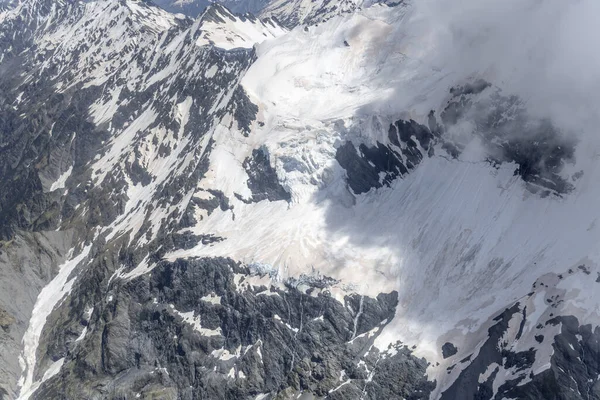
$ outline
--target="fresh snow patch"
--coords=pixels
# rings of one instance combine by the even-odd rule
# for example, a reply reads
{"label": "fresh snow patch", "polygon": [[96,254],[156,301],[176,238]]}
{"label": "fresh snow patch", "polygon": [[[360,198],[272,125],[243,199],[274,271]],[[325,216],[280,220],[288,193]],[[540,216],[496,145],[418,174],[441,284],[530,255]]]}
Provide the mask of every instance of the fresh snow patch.
{"label": "fresh snow patch", "polygon": [[76,342],[78,342],[84,339],[87,333],[89,327],[85,326],[82,331],[81,333],[75,341]]}
{"label": "fresh snow patch", "polygon": [[238,347],[235,352],[236,353],[231,353],[227,350],[223,348],[211,351],[211,355],[213,357],[223,361],[227,361],[234,358],[239,358],[241,353],[241,346],[238,346]]}
{"label": "fresh snow patch", "polygon": [[65,188],[65,186],[67,179],[71,176],[73,169],[72,165],[68,170],[63,173],[55,182],[53,182],[49,190],[51,192],[56,190]]}
{"label": "fresh snow patch", "polygon": [[212,304],[219,305],[221,304],[221,296],[218,296],[214,294],[209,294],[209,295],[201,297],[200,301],[204,301]]}
{"label": "fresh snow patch", "polygon": [[192,326],[194,330],[198,332],[203,336],[221,336],[222,332],[220,327],[216,329],[211,329],[203,328],[201,324],[201,320],[200,315],[196,316],[194,311],[185,312],[181,312],[175,309],[173,305],[170,305],[173,312],[174,312],[182,318],[184,322]]}
{"label": "fresh snow patch", "polygon": [[44,375],[40,384],[46,381],[54,376],[59,373],[63,365],[65,360],[64,357],[56,361],[51,364],[48,368],[44,374]]}
{"label": "fresh snow patch", "polygon": [[88,255],[91,249],[91,245],[86,247],[76,256],[70,259],[59,267],[59,272],[51,282],[42,289],[37,299],[33,309],[28,328],[23,337],[23,350],[19,360],[23,373],[19,381],[20,392],[19,393],[19,400],[27,400],[38,388],[41,382],[34,382],[33,379],[37,361],[36,354],[41,334],[46,322],[47,317],[51,314],[55,307],[65,296],[69,294],[76,278],[68,279],[79,263],[83,261]]}

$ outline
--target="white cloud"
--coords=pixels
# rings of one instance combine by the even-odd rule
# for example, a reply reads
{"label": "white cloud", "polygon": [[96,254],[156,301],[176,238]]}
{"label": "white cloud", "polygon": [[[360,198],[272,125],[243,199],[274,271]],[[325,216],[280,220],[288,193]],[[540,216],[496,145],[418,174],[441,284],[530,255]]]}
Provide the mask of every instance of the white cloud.
{"label": "white cloud", "polygon": [[597,107],[600,90],[600,37],[597,18],[600,13],[600,2],[593,0],[559,1],[524,0],[425,0],[413,2],[423,22],[431,26],[436,39],[435,53],[430,55],[432,62],[453,72],[457,77],[482,76],[509,93],[519,94],[526,102],[530,111],[540,116],[548,116],[565,129],[588,132],[598,126],[599,118]]}

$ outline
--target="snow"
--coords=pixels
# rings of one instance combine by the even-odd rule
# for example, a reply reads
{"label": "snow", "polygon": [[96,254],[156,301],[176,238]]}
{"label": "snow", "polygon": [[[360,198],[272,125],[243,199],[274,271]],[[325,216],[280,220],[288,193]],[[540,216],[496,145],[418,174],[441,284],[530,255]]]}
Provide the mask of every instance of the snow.
{"label": "snow", "polygon": [[[484,343],[493,317],[518,300],[528,304],[525,331],[514,349],[537,346],[535,370],[543,369],[552,353],[547,346],[538,346],[533,339],[535,326],[546,321],[549,312],[542,292],[526,300],[534,282],[544,275],[563,273],[586,257],[592,274],[598,270],[600,230],[591,222],[600,217],[595,206],[600,190],[594,183],[600,179],[599,164],[591,161],[597,148],[579,148],[577,160],[589,166],[574,192],[563,197],[541,197],[530,192],[515,172],[516,164],[504,164],[496,168],[487,163],[475,144],[458,161],[450,158],[439,148],[410,174],[386,187],[356,197],[347,191],[343,172],[335,160],[336,147],[344,140],[372,144],[378,140],[386,144],[388,123],[403,116],[425,124],[428,112],[442,107],[450,86],[467,77],[432,64],[439,33],[407,8],[376,6],[305,29],[297,29],[257,47],[258,58],[241,81],[252,101],[259,105],[258,122],[248,139],[235,130],[220,126],[214,133],[215,147],[211,154],[209,171],[199,185],[198,192],[211,188],[224,191],[235,212],[216,210],[189,230],[196,234],[215,234],[226,240],[168,254],[165,259],[224,256],[249,264],[260,262],[274,266],[281,280],[316,270],[343,282],[331,290],[342,301],[344,287],[369,296],[396,290],[400,294],[396,317],[384,327],[375,344],[381,350],[400,340],[430,361],[429,378],[438,379],[437,394],[456,374],[447,375],[440,347],[447,340],[459,346],[458,360]],[[292,201],[245,203],[236,199],[236,193],[248,198],[247,176],[241,165],[252,150],[264,146],[282,184],[292,194]],[[555,284],[565,294],[561,313],[573,312],[597,323],[598,289],[579,271]],[[515,319],[508,334],[514,339],[519,322]],[[510,377],[515,371],[503,371],[497,376]],[[245,290],[241,278],[236,281],[239,290]]]}
{"label": "snow", "polygon": [[67,179],[71,176],[73,169],[72,165],[70,168],[66,171],[54,182],[52,184],[49,191],[51,192],[56,190],[65,188],[65,186]]}
{"label": "snow", "polygon": [[111,138],[108,149],[102,157],[92,165],[93,170],[92,179],[99,184],[103,182],[108,173],[112,171],[125,153],[129,154],[130,148],[135,137],[141,132],[145,131],[156,119],[157,115],[154,110],[149,108],[145,110],[130,124],[126,128],[122,133]]}
{"label": "snow", "polygon": [[135,19],[140,21],[148,28],[157,32],[161,32],[171,29],[176,23],[176,16],[170,13],[164,11],[156,7],[149,7],[140,0],[128,0],[125,4],[137,18]]}
{"label": "snow", "polygon": [[191,325],[195,331],[199,332],[203,336],[222,336],[222,332],[220,328],[215,329],[211,329],[203,328],[201,324],[201,318],[199,315],[195,315],[194,311],[185,312],[181,312],[175,309],[171,305],[171,310],[182,318],[184,323]]}
{"label": "snow", "polygon": [[[126,0],[117,8],[112,0],[99,0],[75,3],[72,8],[77,8],[78,19],[68,24],[51,24],[55,11],[45,18],[47,23],[46,27],[35,40],[40,48],[52,51],[52,56],[43,61],[43,69],[51,69],[54,64],[59,66],[56,74],[62,78],[57,88],[60,92],[80,82],[85,82],[86,86],[105,84],[113,74],[118,72],[125,58],[131,74],[131,83],[137,80],[142,74],[136,72],[142,68],[134,56],[136,49],[150,46],[165,31],[177,29],[178,23],[175,16],[156,7],[151,7],[137,0]],[[72,61],[77,66],[72,70],[73,76],[67,79],[64,68]],[[106,39],[89,46],[90,38],[94,38],[102,36]],[[78,58],[74,60],[74,54],[78,54]],[[134,34],[143,31],[144,35]],[[130,20],[131,24],[125,23]]]}
{"label": "snow", "polygon": [[85,326],[82,331],[81,333],[75,341],[76,342],[78,342],[84,339],[87,333],[89,327]]}
{"label": "snow", "polygon": [[[74,342],[78,342],[84,339],[88,331],[88,325],[86,325],[82,330],[82,331],[78,337]],[[89,320],[94,310],[94,307],[90,307],[85,310],[84,317],[86,321],[90,321]]]}
{"label": "snow", "polygon": [[295,333],[298,333],[300,329],[292,327],[289,323],[287,323],[283,322],[280,316],[276,314],[273,317],[275,320],[279,322],[285,326],[290,330],[291,330]]}
{"label": "snow", "polygon": [[333,389],[329,390],[328,393],[330,394],[336,392],[340,389],[347,384],[351,383],[352,379],[348,379]]}
{"label": "snow", "polygon": [[[297,29],[275,40],[263,43],[257,47],[259,58],[245,76],[243,82],[244,87],[261,102],[266,112],[276,113],[281,123],[299,123],[305,126],[320,121],[384,112],[407,111],[416,106],[414,96],[405,96],[403,105],[383,104],[384,100],[396,94],[396,86],[401,85],[415,93],[421,92],[423,84],[434,86],[437,75],[440,79],[444,75],[424,65],[420,59],[434,45],[422,39],[404,38],[407,34],[399,31],[404,28],[405,9],[401,7],[391,9],[384,6],[371,8],[362,13],[355,13],[345,18],[337,17],[324,24],[311,27],[306,31]],[[373,104],[386,108],[372,112],[364,107]],[[445,92],[446,88],[442,85],[438,90]],[[421,111],[426,114],[428,104]],[[420,42],[418,48],[412,40]]]}
{"label": "snow", "polygon": [[146,256],[135,268],[130,271],[126,273],[123,272],[122,268],[121,268],[115,272],[115,276],[121,279],[126,280],[131,280],[143,275],[151,271],[154,265],[149,263],[149,256]]}
{"label": "snow", "polygon": [[500,367],[499,365],[495,363],[491,363],[487,368],[484,373],[480,374],[478,382],[481,383],[485,383],[495,370]]}
{"label": "snow", "polygon": [[202,301],[204,301],[214,305],[220,305],[221,303],[221,296],[213,295],[215,294],[209,294],[211,295],[204,296],[199,299]]}
{"label": "snow", "polygon": [[227,375],[227,377],[231,379],[235,378],[235,368],[233,367],[231,367]]}
{"label": "snow", "polygon": [[382,328],[378,326],[364,333],[359,335],[355,335],[348,343],[354,343],[355,340],[361,338],[366,338],[368,339],[376,335],[378,333],[377,332]]}
{"label": "snow", "polygon": [[111,89],[107,92],[109,98],[106,102],[102,102],[103,99],[101,98],[95,103],[90,107],[90,113],[92,117],[95,124],[100,124],[104,122],[109,122],[117,111],[119,106],[118,100],[122,89],[120,86],[115,88]]}
{"label": "snow", "polygon": [[[44,287],[38,296],[30,319],[28,328],[23,337],[23,350],[20,359],[20,363],[23,370],[23,374],[19,381],[20,392],[19,397],[20,400],[27,400],[37,389],[42,382],[34,382],[34,370],[36,366],[36,354],[41,334],[47,319],[55,307],[65,296],[69,294],[76,278],[70,278],[72,273],[75,269],[89,254],[91,246],[86,247],[75,257],[69,256],[69,260],[59,267],[59,272],[49,284]],[[58,372],[56,368],[60,369],[61,364],[53,364],[54,370],[50,371],[50,376]]]}
{"label": "snow", "polygon": [[64,363],[64,357],[56,361],[51,364],[46,371],[40,383],[40,384],[46,381],[54,376],[59,373]]}
{"label": "snow", "polygon": [[241,346],[238,346],[238,347],[234,353],[231,353],[227,350],[223,348],[211,351],[211,355],[213,357],[223,361],[227,361],[235,358],[239,358],[241,353]]}
{"label": "snow", "polygon": [[221,6],[212,6],[209,10],[217,14],[221,21],[218,21],[213,18],[205,18],[206,12],[201,19],[202,20],[200,28],[202,32],[196,43],[199,46],[211,45],[226,50],[230,50],[238,48],[252,48],[255,44],[283,35],[287,30],[271,21],[262,21],[257,19],[245,18],[235,16]]}
{"label": "snow", "polygon": [[205,77],[210,79],[211,78],[215,76],[218,70],[217,66],[215,65],[212,66],[206,70],[205,75]]}
{"label": "snow", "polygon": [[255,288],[264,287],[270,288],[265,291],[260,292],[260,294],[268,295],[270,291],[271,293],[270,287],[273,285],[279,285],[277,281],[272,279],[269,275],[256,275],[234,274],[234,283],[238,291],[241,292],[249,290],[254,290]]}
{"label": "snow", "polygon": [[[192,51],[183,47],[189,34],[201,29],[198,46],[212,45],[227,50],[256,47],[258,58],[241,81],[252,101],[260,107],[252,133],[248,138],[239,132],[231,115],[216,119],[197,152],[184,152],[189,143],[184,131],[195,99],[173,99],[172,115],[181,124],[177,137],[161,127],[154,127],[159,113],[146,103],[123,131],[114,132],[103,153],[90,165],[94,185],[101,185],[111,172],[135,157],[154,179],[146,187],[127,178],[125,212],[104,229],[108,241],[118,235],[130,235],[130,244],[146,245],[146,236],[131,243],[145,221],[151,222],[151,237],[156,238],[163,220],[175,210],[181,211],[191,197],[208,198],[208,189],[222,190],[234,209],[223,211],[217,208],[211,215],[196,209],[200,222],[188,230],[197,235],[212,234],[226,239],[209,245],[168,253],[166,259],[223,256],[254,265],[258,263],[272,266],[275,275],[235,275],[235,283],[238,291],[268,288],[258,294],[277,295],[271,287],[288,278],[315,271],[342,281],[328,290],[334,298],[343,303],[343,296],[351,291],[374,297],[381,292],[399,291],[399,305],[394,320],[359,336],[371,337],[380,331],[376,346],[383,350],[400,340],[410,346],[417,345],[415,354],[427,357],[429,378],[439,379],[434,396],[450,384],[463,365],[448,375],[444,368],[452,361],[468,355],[462,352],[476,352],[486,338],[493,316],[517,301],[528,308],[522,338],[515,338],[523,314],[517,312],[504,339],[512,343],[512,351],[535,347],[536,360],[531,370],[536,373],[549,367],[552,347],[535,343],[536,325],[545,323],[551,311],[558,315],[576,314],[596,326],[600,321],[596,281],[577,269],[583,262],[592,273],[598,272],[600,231],[596,222],[600,218],[596,200],[600,197],[598,147],[584,142],[578,150],[578,161],[587,167],[574,192],[563,197],[542,198],[529,192],[515,172],[516,165],[505,164],[495,168],[485,162],[474,141],[460,160],[446,158],[442,149],[436,148],[436,156],[426,160],[418,168],[389,186],[356,197],[346,188],[345,173],[335,160],[336,148],[344,141],[373,144],[376,140],[386,144],[388,123],[399,118],[413,118],[423,124],[430,109],[440,111],[450,86],[469,77],[468,73],[439,67],[433,55],[443,50],[439,37],[446,33],[407,6],[390,8],[378,5],[343,16],[332,16],[326,23],[287,31],[269,22],[231,16],[221,8],[213,8],[225,22],[202,18],[188,30],[174,35],[168,44],[165,31],[178,29],[173,16],[145,7],[140,1],[126,0],[126,10],[104,0],[80,4],[84,17],[74,30],[58,27],[37,39],[41,48],[56,48],[55,59],[47,64],[66,60],[92,32],[117,42],[112,48],[92,47],[81,52],[74,77],[58,89],[65,91],[71,84],[105,86],[121,65],[128,65],[119,77],[126,80],[131,91],[170,79],[185,67],[175,55]],[[74,281],[68,279],[89,248],[63,265],[58,275],[39,295],[23,342],[21,398],[28,399],[40,383],[34,382],[37,345],[48,315],[69,291]],[[242,162],[261,146],[266,152],[291,201],[244,203],[235,194],[247,199],[252,196]],[[210,139],[214,141],[209,169],[193,193],[185,193],[180,204],[159,207],[150,200],[173,175],[180,174],[194,159],[203,156]],[[92,120],[99,125],[112,119],[118,109],[121,88],[102,89],[102,98],[89,109]],[[164,68],[145,76],[129,48],[154,51],[154,43],[166,46]],[[199,314],[171,310],[204,336],[222,335],[220,329],[203,329]],[[126,280],[148,273],[155,266],[145,258],[131,271],[124,273],[124,266],[113,275]],[[142,29],[147,35],[132,35],[119,24],[107,32],[101,29],[109,21],[133,17],[134,29]],[[223,71],[200,62],[195,66],[198,75],[211,80]],[[441,359],[441,343],[449,341],[458,345],[459,353],[449,360]],[[223,90],[209,111],[215,112],[229,104],[231,90]],[[152,143],[153,137],[171,146],[170,156],[161,157]],[[299,1],[306,19],[323,1]],[[518,372],[501,369],[493,383],[496,388]],[[240,348],[233,354],[224,349],[212,351],[213,357],[228,360],[240,356]],[[70,168],[52,185],[53,190],[63,188],[72,171]],[[564,302],[550,311],[545,298],[559,295]],[[504,76],[491,68],[480,75],[501,82]],[[560,332],[561,326],[547,326],[542,331],[547,338]],[[51,377],[63,364],[53,364],[42,375]],[[220,296],[210,295],[200,299],[212,304],[220,304]],[[149,65],[159,64],[157,55]],[[290,3],[273,3],[286,8]],[[478,378],[490,377],[490,370]],[[351,8],[359,3],[345,2]],[[77,340],[83,340],[87,327]]]}
{"label": "snow", "polygon": [[[140,162],[154,178],[150,184],[144,186],[140,183],[134,185],[130,180],[127,190],[128,199],[123,214],[112,224],[104,228],[108,232],[108,239],[120,234],[128,233],[131,241],[147,218],[152,222],[152,239],[156,238],[163,219],[174,210],[186,204],[191,197],[192,193],[185,196],[185,201],[180,204],[171,205],[166,207],[154,207],[149,217],[146,214],[153,193],[167,180],[172,177],[173,170],[183,169],[193,160],[180,157],[189,142],[189,137],[183,135],[185,127],[189,119],[189,112],[194,100],[190,96],[175,106],[176,116],[180,123],[179,140],[175,139],[173,132],[167,133],[160,127],[148,132],[148,128],[157,118],[156,111],[151,108],[147,109],[118,135],[112,138],[104,155],[92,165],[94,182],[101,185],[108,173],[118,165],[122,165],[124,159],[134,155],[133,148],[137,147],[141,156]],[[151,145],[153,134],[173,146],[169,155],[164,158],[160,155],[157,147]],[[149,265],[147,258],[133,270],[123,276],[128,280],[151,271],[155,264]],[[141,238],[142,244],[145,239]],[[141,137],[142,132],[146,133]]]}

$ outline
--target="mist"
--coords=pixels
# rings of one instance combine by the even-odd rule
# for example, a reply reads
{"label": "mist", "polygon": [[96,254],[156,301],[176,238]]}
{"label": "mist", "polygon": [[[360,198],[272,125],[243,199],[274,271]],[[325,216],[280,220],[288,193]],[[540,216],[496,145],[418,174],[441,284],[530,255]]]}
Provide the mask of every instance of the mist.
{"label": "mist", "polygon": [[435,30],[436,53],[430,55],[432,64],[437,64],[463,78],[483,78],[502,90],[504,94],[518,95],[527,107],[529,113],[540,118],[549,118],[561,129],[577,135],[581,139],[591,139],[600,144],[596,133],[600,117],[597,106],[600,102],[600,36],[597,18],[600,13],[600,2],[593,0],[582,0],[565,2],[532,0],[467,0],[458,2],[447,0],[425,0],[413,2],[418,16]]}

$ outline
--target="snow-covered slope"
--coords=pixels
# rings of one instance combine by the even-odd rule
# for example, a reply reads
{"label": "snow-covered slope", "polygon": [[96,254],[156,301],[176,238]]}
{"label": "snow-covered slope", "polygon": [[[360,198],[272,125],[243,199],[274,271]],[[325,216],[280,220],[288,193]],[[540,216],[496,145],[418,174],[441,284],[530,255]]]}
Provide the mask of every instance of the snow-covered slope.
{"label": "snow-covered slope", "polygon": [[269,19],[261,20],[253,16],[248,14],[244,16],[235,16],[222,6],[216,5],[212,5],[204,12],[200,18],[202,22],[200,28],[203,32],[197,42],[198,45],[210,45],[227,50],[238,48],[251,48],[256,44],[261,43],[266,40],[271,39],[284,34],[287,30],[280,26],[275,20]]}
{"label": "snow-covered slope", "polygon": [[[371,146],[382,143],[395,150],[387,127],[399,116],[427,125],[432,109],[438,116],[446,111],[452,84],[470,80],[469,75],[439,67],[436,57],[439,33],[412,8],[375,6],[346,17],[336,17],[318,26],[294,32],[259,47],[259,57],[243,79],[243,85],[259,108],[259,123],[242,143],[223,130],[210,162],[214,173],[200,182],[200,188],[217,188],[232,200],[233,209],[213,213],[190,231],[199,235],[216,235],[226,240],[170,253],[169,259],[194,256],[231,256],[244,261],[266,263],[277,268],[280,277],[294,276],[314,270],[337,279],[365,296],[397,289],[400,303],[395,318],[375,343],[382,349],[400,339],[432,363],[429,372],[438,383],[435,393],[442,394],[470,363],[460,363],[449,373],[445,370],[466,357],[475,358],[498,314],[518,302],[523,326],[518,338],[507,339],[509,350],[515,352],[536,349],[535,363],[516,370],[500,365],[493,385],[495,394],[503,383],[549,369],[552,350],[537,343],[533,336],[558,334],[560,329],[547,323],[550,317],[574,314],[594,325],[599,324],[594,280],[587,277],[598,272],[596,244],[600,238],[593,222],[599,215],[589,213],[598,194],[592,187],[598,176],[598,165],[588,169],[569,194],[544,196],[516,173],[521,167],[518,158],[498,166],[487,161],[494,151],[479,139],[469,139],[461,155],[454,159],[441,144],[409,175],[377,190],[356,196],[346,185],[347,174],[334,157],[344,141]],[[259,145],[267,155],[286,191],[290,193],[290,202],[247,203],[244,199],[250,197],[242,164]],[[580,148],[579,165],[566,164],[561,173],[572,183],[571,177],[594,153]],[[441,348],[448,341],[460,349],[452,358],[443,359]],[[459,135],[470,123],[448,127],[447,135]],[[527,126],[511,126],[514,135],[526,135]],[[487,96],[496,96],[496,89],[487,89],[479,100],[485,104]],[[493,79],[498,75],[482,73],[478,78]],[[566,238],[566,232],[578,238],[576,244]]]}
{"label": "snow-covered slope", "polygon": [[[0,296],[3,394],[11,398],[295,398],[302,395],[335,399],[352,398],[544,398],[548,392],[567,398],[597,398],[600,321],[598,230],[599,165],[594,112],[582,113],[595,75],[580,67],[581,81],[561,74],[565,65],[556,61],[556,47],[576,59],[577,51],[559,44],[548,31],[528,31],[522,21],[579,20],[584,2],[571,6],[512,0],[488,13],[489,4],[450,5],[440,0],[392,6],[359,2],[275,1],[265,12],[296,28],[288,31],[274,21],[236,15],[215,4],[194,21],[136,0],[69,2],[27,0],[0,14],[0,84],[2,89],[0,132],[0,256],[2,280],[22,288]],[[508,29],[519,35],[519,43],[503,39]],[[480,19],[463,19],[476,10]]]}

